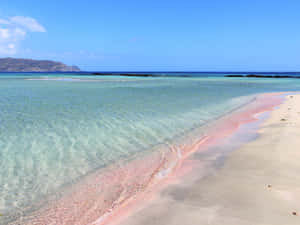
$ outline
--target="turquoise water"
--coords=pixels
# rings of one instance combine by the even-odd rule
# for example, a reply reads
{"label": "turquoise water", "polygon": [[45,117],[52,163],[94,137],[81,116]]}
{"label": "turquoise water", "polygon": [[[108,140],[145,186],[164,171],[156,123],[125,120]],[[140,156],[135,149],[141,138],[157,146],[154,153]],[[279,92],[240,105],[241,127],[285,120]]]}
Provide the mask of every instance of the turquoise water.
{"label": "turquoise water", "polygon": [[0,216],[0,224],[18,216],[22,212],[27,210],[46,196],[55,193],[65,185],[74,182],[89,173],[123,158],[129,158],[135,154],[151,149],[160,144],[172,144],[178,136],[183,137],[194,128],[198,128],[211,121],[252,100],[257,93],[281,91],[300,91],[300,80],[294,79],[255,79],[214,77],[206,78],[143,78],[109,77],[94,77],[66,75],[28,75],[1,74],[0,80],[0,213],[5,216]]}

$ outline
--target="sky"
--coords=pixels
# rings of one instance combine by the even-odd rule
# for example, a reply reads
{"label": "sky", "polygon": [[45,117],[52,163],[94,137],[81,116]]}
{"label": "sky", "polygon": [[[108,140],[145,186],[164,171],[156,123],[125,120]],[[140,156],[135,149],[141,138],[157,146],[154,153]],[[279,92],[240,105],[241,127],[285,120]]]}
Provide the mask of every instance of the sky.
{"label": "sky", "polygon": [[171,0],[88,0],[82,1],[76,0],[1,0],[0,9],[0,57],[10,57],[58,60],[70,65],[78,65],[82,70],[91,71],[300,71],[300,0],[294,0],[242,0],[187,0],[183,1]]}

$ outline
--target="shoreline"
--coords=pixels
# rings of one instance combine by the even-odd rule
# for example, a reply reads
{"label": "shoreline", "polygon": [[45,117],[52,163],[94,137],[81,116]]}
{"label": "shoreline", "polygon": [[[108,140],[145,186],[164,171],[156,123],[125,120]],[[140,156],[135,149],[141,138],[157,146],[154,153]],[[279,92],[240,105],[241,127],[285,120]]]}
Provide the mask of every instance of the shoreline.
{"label": "shoreline", "polygon": [[[131,225],[132,221],[130,219],[130,223],[126,223],[126,219],[131,217],[133,215],[137,214],[145,208],[160,199],[160,195],[170,186],[178,184],[185,180],[185,176],[188,176],[190,180],[194,180],[196,176],[200,179],[207,176],[211,176],[211,169],[209,164],[207,169],[204,165],[200,165],[204,162],[193,159],[196,154],[209,154],[221,145],[228,145],[228,142],[232,141],[232,136],[234,141],[236,135],[241,136],[247,136],[251,129],[255,135],[258,130],[258,125],[268,117],[263,115],[272,111],[284,101],[283,96],[288,93],[281,92],[279,93],[270,93],[258,94],[255,100],[236,110],[224,116],[215,124],[209,128],[207,139],[202,143],[187,154],[185,158],[181,160],[180,164],[177,169],[158,185],[161,186],[152,188],[149,192],[132,204],[123,208],[109,219],[104,221],[96,221],[88,225],[127,225]],[[229,152],[235,150],[251,140],[242,140],[235,146],[230,146],[231,150]],[[227,157],[228,149],[226,149],[223,155],[221,151],[221,157]],[[208,170],[203,173],[198,170],[199,175],[194,173],[197,168],[201,170]],[[144,224],[145,220],[141,223],[136,223],[137,225]],[[247,127],[244,131],[243,127]],[[185,224],[183,220],[181,224]],[[216,157],[214,154],[213,158]]]}
{"label": "shoreline", "polygon": [[[270,93],[258,95],[258,99],[236,111],[225,116],[220,123],[213,129],[223,132],[212,134],[202,137],[190,146],[180,146],[180,149],[172,148],[170,152],[164,153],[163,158],[158,154],[150,160],[144,160],[139,159],[140,162],[135,162],[126,168],[126,173],[123,172],[124,168],[114,168],[112,174],[101,175],[94,173],[87,178],[83,178],[82,182],[74,188],[71,188],[64,197],[45,209],[40,210],[22,222],[22,224],[49,224],[53,223],[60,224],[88,224],[92,225],[101,224],[109,224],[118,220],[128,217],[137,207],[141,206],[145,203],[145,199],[149,200],[157,197],[156,194],[171,183],[177,182],[177,177],[181,177],[191,171],[194,165],[183,168],[182,164],[189,156],[198,151],[203,151],[208,148],[231,135],[243,124],[249,123],[256,120],[255,115],[272,109],[281,102],[280,96],[284,93]],[[146,180],[136,184],[135,188],[131,190],[124,189],[124,187],[106,194],[109,196],[115,194],[119,195],[118,201],[110,202],[103,198],[103,187],[99,186],[99,183],[103,183],[103,179],[110,183],[112,179],[114,182],[118,182],[118,178],[129,175],[135,174],[135,178],[146,175]],[[148,167],[154,168],[154,170],[148,172]],[[123,183],[125,187],[132,183]],[[102,217],[96,216],[102,213]],[[138,173],[135,168],[139,168]],[[112,207],[108,207],[111,203]]]}
{"label": "shoreline", "polygon": [[[201,178],[198,174],[202,167],[195,166],[183,177],[179,178],[178,182],[167,186],[163,191],[159,193],[157,198],[139,210],[131,214],[124,220],[116,224],[123,225],[159,225],[168,224],[172,225],[183,224],[187,225],[192,224],[210,225],[215,224],[230,225],[234,224],[247,225],[259,224],[260,225],[299,224],[300,204],[300,181],[297,175],[300,170],[298,163],[300,154],[297,148],[300,142],[296,137],[300,127],[300,104],[295,104],[300,101],[300,95],[284,93],[284,102],[266,115],[260,112],[258,124],[247,123],[243,125],[240,134],[236,133],[232,140],[225,141],[224,146],[216,147],[216,151],[224,150],[234,142],[239,140],[247,134],[252,133],[250,140],[242,140],[240,146],[235,146],[218,167],[210,168],[210,174]],[[204,154],[196,153],[190,158],[198,163],[209,158]]]}

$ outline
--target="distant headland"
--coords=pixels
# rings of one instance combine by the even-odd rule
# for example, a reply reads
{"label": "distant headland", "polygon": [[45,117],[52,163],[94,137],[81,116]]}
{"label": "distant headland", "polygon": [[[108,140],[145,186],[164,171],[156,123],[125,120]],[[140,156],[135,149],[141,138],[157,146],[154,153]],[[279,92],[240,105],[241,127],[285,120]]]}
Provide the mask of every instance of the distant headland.
{"label": "distant headland", "polygon": [[0,72],[79,72],[80,68],[76,66],[68,66],[60,62],[53,61],[47,60],[35,60],[31,59],[13,58],[0,58]]}

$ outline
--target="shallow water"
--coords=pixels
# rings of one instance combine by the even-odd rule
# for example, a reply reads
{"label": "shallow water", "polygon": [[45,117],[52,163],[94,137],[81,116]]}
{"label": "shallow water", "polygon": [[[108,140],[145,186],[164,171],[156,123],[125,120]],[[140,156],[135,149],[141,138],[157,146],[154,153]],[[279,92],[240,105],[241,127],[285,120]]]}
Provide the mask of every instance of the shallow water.
{"label": "shallow water", "polygon": [[7,222],[30,210],[32,206],[39,202],[45,197],[58,192],[64,185],[75,183],[81,178],[97,169],[105,167],[121,159],[127,159],[146,151],[155,151],[156,146],[162,145],[171,146],[177,141],[178,137],[183,137],[195,128],[200,127],[252,100],[256,93],[300,90],[300,80],[292,79],[279,80],[271,79],[232,79],[219,77],[203,78],[143,78],[97,77],[62,75],[29,75],[25,76],[10,74],[0,76],[0,213],[5,216],[0,216],[0,224]]}

